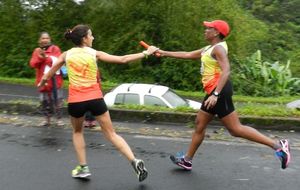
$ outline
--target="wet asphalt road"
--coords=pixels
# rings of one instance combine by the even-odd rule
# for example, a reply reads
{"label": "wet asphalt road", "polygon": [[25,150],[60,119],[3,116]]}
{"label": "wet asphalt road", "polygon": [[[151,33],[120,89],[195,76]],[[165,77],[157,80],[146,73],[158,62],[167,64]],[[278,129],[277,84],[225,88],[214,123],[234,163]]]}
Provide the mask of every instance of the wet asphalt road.
{"label": "wet asphalt road", "polygon": [[[17,100],[38,100],[39,94],[37,88],[33,86],[28,85],[10,84],[0,82],[0,100],[4,101]],[[68,93],[66,89],[64,89],[64,97],[66,98]]]}
{"label": "wet asphalt road", "polygon": [[[260,131],[273,138],[288,138],[292,141],[293,160],[288,170],[280,170],[279,162],[275,157],[273,151],[268,148],[246,141],[230,137],[226,131],[211,129],[207,130],[208,135],[193,161],[193,172],[187,172],[177,168],[169,160],[169,155],[180,150],[185,150],[189,143],[192,130],[186,126],[150,125],[152,124],[114,122],[116,129],[128,142],[137,156],[145,160],[148,169],[150,173],[148,178],[144,182],[139,183],[128,161],[105,140],[101,133],[93,130],[86,130],[88,160],[92,175],[91,180],[85,181],[71,179],[70,172],[77,163],[72,145],[70,125],[63,128],[52,127],[44,128],[35,125],[42,120],[36,116],[28,116],[0,114],[0,190],[80,190],[84,189],[91,190],[180,190],[186,189],[221,190],[280,190],[285,189],[298,190],[300,185],[300,152],[300,134],[296,132],[284,131]],[[20,99],[28,99],[37,100],[38,92],[30,86],[0,84],[0,99],[6,101]],[[67,124],[69,119],[64,118]]]}
{"label": "wet asphalt road", "polygon": [[[298,190],[300,185],[300,158],[299,147],[293,145],[293,162],[287,170],[281,170],[272,150],[263,146],[235,141],[225,141],[207,140],[199,150],[193,162],[193,171],[189,172],[179,169],[169,161],[169,155],[176,151],[185,149],[189,143],[189,138],[169,137],[162,135],[145,135],[138,132],[120,132],[130,145],[137,156],[145,160],[150,175],[144,182],[139,183],[128,161],[105,140],[100,132],[89,130],[85,132],[89,165],[92,173],[91,180],[83,181],[71,178],[70,172],[77,163],[71,141],[71,131],[69,127],[62,128],[54,127],[45,128],[28,126],[23,124],[13,125],[0,122],[0,190],[7,190],[95,190],[181,190],[185,189],[194,190],[230,190],[280,190],[285,189]],[[118,127],[130,125],[134,127],[139,124],[117,123]],[[300,136],[293,133],[294,137]],[[157,127],[149,125],[148,127]]]}

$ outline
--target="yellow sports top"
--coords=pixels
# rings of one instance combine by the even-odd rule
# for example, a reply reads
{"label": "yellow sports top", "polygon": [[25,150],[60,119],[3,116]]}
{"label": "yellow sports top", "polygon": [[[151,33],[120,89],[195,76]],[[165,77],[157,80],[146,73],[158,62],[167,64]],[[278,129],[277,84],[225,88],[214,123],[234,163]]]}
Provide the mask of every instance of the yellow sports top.
{"label": "yellow sports top", "polygon": [[210,45],[203,48],[201,55],[201,65],[200,72],[202,76],[202,81],[203,87],[206,93],[209,94],[215,89],[217,85],[221,75],[222,70],[221,70],[220,66],[217,61],[211,54],[213,50],[216,46],[223,46],[226,51],[227,54],[228,50],[227,44],[224,40],[223,42],[220,42],[212,46]]}
{"label": "yellow sports top", "polygon": [[89,47],[84,47],[82,48],[76,47],[67,51],[66,58],[66,64],[68,72],[69,80],[69,94],[68,101],[69,103],[78,102],[101,98],[104,97],[100,89],[99,74],[98,68],[96,60],[96,50]]}

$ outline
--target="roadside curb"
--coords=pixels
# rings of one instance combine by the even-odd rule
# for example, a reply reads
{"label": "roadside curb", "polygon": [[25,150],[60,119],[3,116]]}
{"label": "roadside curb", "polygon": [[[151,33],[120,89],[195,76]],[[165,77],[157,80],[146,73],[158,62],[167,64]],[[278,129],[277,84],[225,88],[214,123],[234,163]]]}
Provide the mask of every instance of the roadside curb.
{"label": "roadside curb", "polygon": [[[189,113],[167,112],[161,112],[159,111],[155,112],[135,110],[124,110],[113,108],[109,109],[112,120],[121,121],[127,121],[149,123],[177,123],[193,125],[196,118],[197,113]],[[276,130],[289,131],[293,130],[296,131],[300,131],[300,118],[294,118],[272,117],[262,117],[244,116],[240,116],[240,120],[244,125],[248,125],[255,128],[259,129]],[[38,112],[38,105],[21,103],[12,103],[0,102],[0,111],[15,114],[37,115],[41,113]],[[216,119],[212,120],[212,124],[217,125],[222,125],[217,117]],[[67,109],[65,106],[63,109],[64,116],[68,117],[67,116]]]}

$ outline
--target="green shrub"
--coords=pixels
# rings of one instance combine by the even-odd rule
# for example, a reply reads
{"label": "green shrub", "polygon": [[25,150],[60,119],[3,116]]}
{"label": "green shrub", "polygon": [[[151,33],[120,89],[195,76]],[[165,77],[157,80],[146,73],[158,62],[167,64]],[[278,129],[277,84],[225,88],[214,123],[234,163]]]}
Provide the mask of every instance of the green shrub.
{"label": "green shrub", "polygon": [[236,62],[233,66],[233,78],[235,87],[238,92],[242,94],[260,96],[272,96],[291,95],[295,95],[300,93],[300,78],[293,77],[290,68],[290,60],[285,65],[281,64],[277,61],[273,63],[267,62],[262,59],[261,51],[259,50],[252,55],[244,60]]}

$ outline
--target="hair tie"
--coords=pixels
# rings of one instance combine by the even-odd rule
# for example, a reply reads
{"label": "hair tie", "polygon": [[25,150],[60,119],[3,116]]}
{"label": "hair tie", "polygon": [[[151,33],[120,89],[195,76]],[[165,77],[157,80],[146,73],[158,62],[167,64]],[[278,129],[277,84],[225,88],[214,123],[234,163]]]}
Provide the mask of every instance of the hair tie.
{"label": "hair tie", "polygon": [[67,29],[65,34],[69,34],[68,35],[72,34],[72,30],[71,29]]}

